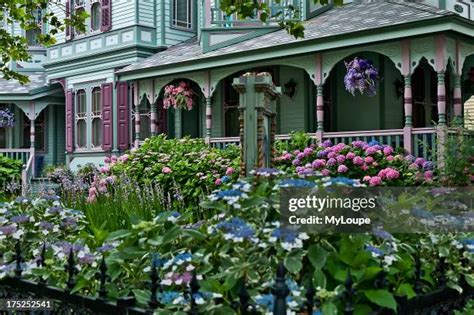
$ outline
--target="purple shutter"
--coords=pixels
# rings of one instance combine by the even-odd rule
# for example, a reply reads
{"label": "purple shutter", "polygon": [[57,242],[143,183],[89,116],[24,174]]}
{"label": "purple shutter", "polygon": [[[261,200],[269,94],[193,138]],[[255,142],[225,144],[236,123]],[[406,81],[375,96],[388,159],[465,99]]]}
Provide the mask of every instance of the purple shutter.
{"label": "purple shutter", "polygon": [[112,108],[113,99],[112,101],[113,83],[106,83],[102,85],[101,94],[102,116],[103,133],[102,134],[102,146],[103,150],[108,151],[112,149]]}
{"label": "purple shutter", "polygon": [[112,13],[111,6],[111,0],[101,0],[101,28],[100,28],[102,32],[109,31],[111,28],[112,21],[111,20]]}
{"label": "purple shutter", "polygon": [[74,123],[74,92],[71,90],[67,90],[66,93],[66,151],[71,154],[74,150],[74,139],[73,135]]}
{"label": "purple shutter", "polygon": [[129,135],[129,117],[130,119],[129,110],[129,97],[128,82],[118,82],[117,87],[117,110],[118,114],[117,116],[118,138],[118,148],[121,150],[128,150],[130,142]]}

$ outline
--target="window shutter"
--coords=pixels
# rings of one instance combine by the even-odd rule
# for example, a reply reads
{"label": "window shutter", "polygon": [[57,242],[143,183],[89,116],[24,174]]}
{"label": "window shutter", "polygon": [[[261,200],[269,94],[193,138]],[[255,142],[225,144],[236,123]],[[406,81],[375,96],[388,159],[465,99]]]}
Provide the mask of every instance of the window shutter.
{"label": "window shutter", "polygon": [[109,31],[111,28],[112,21],[111,20],[112,13],[111,6],[111,0],[101,0],[101,15],[102,13],[101,20],[101,30],[102,32]]}
{"label": "window shutter", "polygon": [[[73,30],[72,26],[67,25],[65,26],[66,40],[71,40],[73,37]],[[67,0],[65,6],[65,10],[66,18],[68,18],[68,20],[71,16],[71,1],[69,0]]]}
{"label": "window shutter", "polygon": [[74,92],[71,90],[67,90],[66,95],[66,147],[66,151],[71,154],[74,150],[74,138],[73,134],[74,124]]}
{"label": "window shutter", "polygon": [[112,149],[112,108],[113,99],[112,101],[113,83],[106,83],[102,85],[101,95],[102,115],[102,119],[103,131],[102,135],[103,137],[102,142],[102,146],[103,150],[108,151]]}
{"label": "window shutter", "polygon": [[128,82],[118,82],[117,89],[117,107],[118,115],[117,119],[118,133],[118,148],[121,150],[128,150],[130,142],[129,135],[129,120],[130,116],[129,109],[129,97]]}

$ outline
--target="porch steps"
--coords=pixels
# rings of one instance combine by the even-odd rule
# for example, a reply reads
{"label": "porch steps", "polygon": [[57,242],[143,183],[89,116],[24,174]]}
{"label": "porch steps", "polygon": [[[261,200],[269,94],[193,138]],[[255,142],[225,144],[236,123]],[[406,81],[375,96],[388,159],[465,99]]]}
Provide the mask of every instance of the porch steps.
{"label": "porch steps", "polygon": [[48,178],[43,177],[40,177],[36,178],[32,178],[31,183],[29,191],[29,195],[34,196],[43,195],[47,193],[49,194],[54,193],[56,193],[59,187],[59,184],[51,182]]}

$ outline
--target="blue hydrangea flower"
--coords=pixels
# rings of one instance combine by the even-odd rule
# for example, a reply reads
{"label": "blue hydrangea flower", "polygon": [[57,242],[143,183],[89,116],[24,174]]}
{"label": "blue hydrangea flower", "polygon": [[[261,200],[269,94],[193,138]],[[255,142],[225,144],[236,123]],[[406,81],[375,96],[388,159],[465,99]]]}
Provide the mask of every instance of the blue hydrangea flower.
{"label": "blue hydrangea flower", "polygon": [[415,216],[424,219],[433,219],[433,214],[425,210],[418,208],[413,208],[415,209],[411,209],[411,213]]}
{"label": "blue hydrangea flower", "polygon": [[385,252],[382,250],[376,247],[370,245],[366,245],[365,249],[369,252],[375,257],[380,257],[385,255]]}
{"label": "blue hydrangea flower", "polygon": [[16,216],[13,216],[11,219],[11,220],[13,223],[17,223],[19,224],[29,222],[30,218],[28,215],[20,215]]}
{"label": "blue hydrangea flower", "polygon": [[238,242],[239,241],[248,240],[252,239],[255,233],[254,229],[248,225],[245,221],[239,218],[232,218],[232,219],[218,223],[216,226],[219,230],[221,230],[225,233],[224,237],[227,239],[231,239]]}
{"label": "blue hydrangea flower", "polygon": [[173,300],[174,301],[182,295],[180,292],[174,291],[166,291],[158,294],[158,298],[162,304],[167,305],[173,304]]}
{"label": "blue hydrangea flower", "polygon": [[301,179],[283,179],[278,185],[281,187],[306,187],[311,188],[316,186],[317,185],[313,182]]}

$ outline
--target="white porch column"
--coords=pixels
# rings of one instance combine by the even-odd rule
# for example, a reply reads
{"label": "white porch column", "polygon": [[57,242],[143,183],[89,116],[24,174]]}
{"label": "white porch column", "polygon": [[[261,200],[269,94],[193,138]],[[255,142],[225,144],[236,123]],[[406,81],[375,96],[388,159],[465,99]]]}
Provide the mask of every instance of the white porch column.
{"label": "white porch column", "polygon": [[206,97],[206,141],[208,144],[212,135],[212,98],[213,97],[210,96]]}
{"label": "white porch column", "polygon": [[133,103],[132,105],[134,109],[135,123],[134,125],[135,131],[134,147],[137,149],[139,147],[140,135],[140,110],[139,93],[139,89],[138,82],[134,82],[133,85],[133,95],[132,100],[133,98]]}
{"label": "white porch column", "polygon": [[151,136],[155,136],[157,133],[157,109],[156,102],[153,102],[150,107],[150,120],[151,120],[150,125],[151,131]]}
{"label": "white porch column", "polygon": [[405,119],[403,131],[404,148],[408,153],[412,153],[412,108],[413,104],[412,99],[412,92],[411,77],[408,75],[404,77],[404,109]]}
{"label": "white porch column", "polygon": [[437,97],[438,119],[438,124],[442,126],[447,124],[446,123],[446,94],[445,79],[445,75],[444,71],[441,71],[437,73],[438,88],[437,86]]}
{"label": "white porch column", "polygon": [[314,82],[317,88],[316,107],[316,114],[317,126],[316,137],[320,145],[323,141],[324,125],[324,103],[323,86],[324,82],[323,81],[322,60],[322,56],[320,53],[316,53],[314,61],[315,69],[315,75]]}

